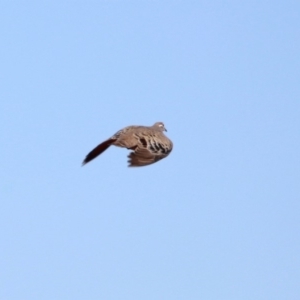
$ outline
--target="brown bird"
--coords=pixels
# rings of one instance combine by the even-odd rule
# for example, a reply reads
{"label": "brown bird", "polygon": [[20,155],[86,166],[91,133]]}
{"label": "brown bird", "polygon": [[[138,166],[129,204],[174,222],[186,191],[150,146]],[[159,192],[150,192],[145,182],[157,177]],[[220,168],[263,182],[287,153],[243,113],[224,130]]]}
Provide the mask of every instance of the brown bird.
{"label": "brown bird", "polygon": [[158,122],[149,127],[145,126],[129,126],[120,130],[110,138],[100,144],[88,153],[82,164],[84,165],[92,160],[105,151],[109,147],[112,145],[125,148],[132,150],[128,156],[129,167],[136,167],[150,165],[166,157],[172,151],[173,145],[172,141],[164,135],[163,131],[167,131],[163,123],[162,122]]}

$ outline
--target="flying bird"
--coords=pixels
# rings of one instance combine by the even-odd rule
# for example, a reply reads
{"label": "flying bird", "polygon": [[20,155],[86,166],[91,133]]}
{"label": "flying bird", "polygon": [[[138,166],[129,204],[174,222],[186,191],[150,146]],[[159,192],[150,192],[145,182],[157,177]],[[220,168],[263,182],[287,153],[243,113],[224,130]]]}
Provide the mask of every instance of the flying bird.
{"label": "flying bird", "polygon": [[112,145],[125,148],[132,150],[128,156],[129,167],[138,167],[152,164],[168,156],[172,150],[173,144],[171,140],[165,136],[163,132],[167,131],[163,122],[157,122],[152,126],[129,126],[120,130],[111,137],[100,144],[87,154],[82,164],[82,166],[94,159]]}

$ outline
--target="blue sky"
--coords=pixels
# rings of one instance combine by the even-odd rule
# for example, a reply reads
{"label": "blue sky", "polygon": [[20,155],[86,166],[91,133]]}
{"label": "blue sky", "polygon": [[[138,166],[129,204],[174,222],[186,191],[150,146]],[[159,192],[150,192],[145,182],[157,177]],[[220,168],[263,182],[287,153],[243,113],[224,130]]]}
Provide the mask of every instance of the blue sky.
{"label": "blue sky", "polygon": [[[192,299],[220,300],[300,299],[300,218],[300,138],[300,58],[300,3],[295,1],[4,1],[0,4],[1,62],[0,115],[1,140],[0,279],[0,299],[73,299]],[[81,167],[82,160],[91,149],[123,127],[130,125],[151,125],[157,121],[163,121],[174,144],[172,153],[159,163],[143,168],[127,168],[127,150],[112,147],[88,165]]]}

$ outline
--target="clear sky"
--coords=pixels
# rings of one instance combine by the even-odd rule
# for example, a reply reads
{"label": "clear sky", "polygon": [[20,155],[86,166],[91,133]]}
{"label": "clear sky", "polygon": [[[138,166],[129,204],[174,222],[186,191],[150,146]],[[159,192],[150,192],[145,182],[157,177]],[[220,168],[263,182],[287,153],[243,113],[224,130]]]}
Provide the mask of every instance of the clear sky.
{"label": "clear sky", "polygon": [[[177,299],[230,300],[300,300],[300,1],[110,1],[1,1],[0,6],[0,139],[1,143],[0,194],[0,300],[132,299],[153,300]],[[151,125],[157,121],[163,121],[174,144],[173,152],[165,159],[151,166],[140,168],[127,168],[127,149],[112,147],[83,168],[80,163],[91,149],[123,127],[130,125]]]}

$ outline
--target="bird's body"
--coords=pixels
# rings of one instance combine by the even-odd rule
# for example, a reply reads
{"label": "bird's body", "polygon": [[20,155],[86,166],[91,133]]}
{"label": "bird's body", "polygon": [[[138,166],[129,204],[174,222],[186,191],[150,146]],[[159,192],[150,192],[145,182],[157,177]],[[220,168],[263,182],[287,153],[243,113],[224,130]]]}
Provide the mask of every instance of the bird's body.
{"label": "bird's body", "polygon": [[100,144],[96,147],[88,154],[83,162],[84,165],[99,155],[112,145],[125,148],[132,150],[128,156],[129,160],[128,161],[130,167],[145,166],[156,162],[166,157],[172,151],[173,145],[172,141],[165,136],[163,131],[166,131],[163,122],[158,122],[149,127],[145,126],[129,126],[120,130],[110,138]]}

